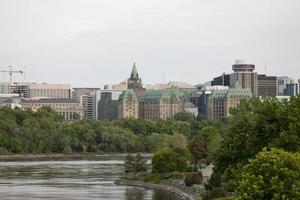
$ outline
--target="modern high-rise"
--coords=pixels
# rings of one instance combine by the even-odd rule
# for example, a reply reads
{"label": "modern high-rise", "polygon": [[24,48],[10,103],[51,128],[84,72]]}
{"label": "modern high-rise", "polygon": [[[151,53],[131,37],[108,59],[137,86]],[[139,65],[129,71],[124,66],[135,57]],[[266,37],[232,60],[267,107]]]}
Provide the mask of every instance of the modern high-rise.
{"label": "modern high-rise", "polygon": [[101,90],[99,91],[98,91],[96,96],[97,108],[96,107],[97,114],[96,112],[97,119],[102,120],[113,120],[118,118],[118,101],[119,97],[124,90]]}
{"label": "modern high-rise", "polygon": [[264,74],[259,74],[258,77],[258,96],[277,96],[278,94],[278,90],[277,77],[275,76],[267,76]]}
{"label": "modern high-rise", "polygon": [[287,87],[287,84],[291,84],[295,82],[294,79],[291,78],[286,76],[280,76],[282,77],[278,77],[278,95],[280,96],[285,95],[284,92]]}
{"label": "modern high-rise", "polygon": [[237,83],[238,84],[243,88],[249,88],[254,96],[258,96],[258,81],[257,74],[258,73],[254,72],[255,68],[255,66],[251,61],[247,60],[236,60],[232,67],[234,73],[230,74],[230,86],[233,87],[235,87]]}
{"label": "modern high-rise", "polygon": [[291,96],[289,97],[298,96],[296,95],[300,94],[300,84],[298,83],[288,83],[287,85],[286,83],[286,88],[284,90],[283,94],[286,96]]}
{"label": "modern high-rise", "polygon": [[230,86],[230,74],[227,74],[223,73],[222,75],[214,78],[212,82],[211,80],[211,86],[218,86],[216,85],[225,86]]}
{"label": "modern high-rise", "polygon": [[72,93],[72,99],[73,99],[78,102],[83,106],[84,110],[84,118],[87,119],[97,119],[96,116],[96,110],[97,106],[96,99],[96,93],[101,89],[99,88],[73,88]]}

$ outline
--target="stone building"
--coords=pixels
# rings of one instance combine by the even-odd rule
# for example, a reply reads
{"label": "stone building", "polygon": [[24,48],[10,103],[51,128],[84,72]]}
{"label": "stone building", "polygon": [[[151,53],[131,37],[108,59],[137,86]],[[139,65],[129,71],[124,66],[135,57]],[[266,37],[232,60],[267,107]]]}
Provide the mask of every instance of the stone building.
{"label": "stone building", "polygon": [[184,111],[184,105],[183,96],[184,96],[183,92],[179,89],[175,87],[171,87],[173,88],[169,88],[160,90],[147,90],[144,96],[141,97],[139,101],[139,116],[146,119],[158,120],[161,119],[173,119],[174,115],[178,112],[180,112]]}
{"label": "stone building", "polygon": [[34,111],[36,111],[40,108],[47,106],[51,107],[53,110],[62,115],[65,121],[70,121],[74,120],[76,116],[78,116],[83,119],[84,114],[84,110],[80,103],[72,99],[56,99],[44,98],[46,99],[40,98],[42,99],[21,99],[21,105],[22,109],[30,109]]}
{"label": "stone building", "polygon": [[241,86],[237,85],[233,88],[229,88],[228,90],[216,90],[212,91],[212,92],[208,99],[207,106],[207,117],[210,121],[211,120],[219,118],[223,118],[229,116],[229,112],[230,108],[238,106],[241,100],[245,100],[250,98],[252,95],[251,90],[248,88],[241,88]]}
{"label": "stone building", "polygon": [[138,118],[139,116],[139,105],[138,100],[133,89],[129,89],[122,92],[119,98],[118,105],[118,117],[119,119],[124,118]]}
{"label": "stone building", "polygon": [[141,78],[139,77],[135,63],[133,63],[133,66],[132,71],[130,77],[127,82],[128,82],[127,87],[128,85],[128,89],[133,89],[134,92],[137,97],[143,96],[145,93],[146,89],[143,87]]}
{"label": "stone building", "polygon": [[134,63],[130,77],[128,80],[128,89],[121,94],[118,101],[118,118],[126,118],[130,117],[135,118],[142,118],[155,120],[166,119],[172,119],[176,113],[184,111],[184,93],[179,88],[172,86],[174,87],[164,89],[156,90],[153,89],[147,90],[143,87],[141,79],[138,74],[135,63]]}

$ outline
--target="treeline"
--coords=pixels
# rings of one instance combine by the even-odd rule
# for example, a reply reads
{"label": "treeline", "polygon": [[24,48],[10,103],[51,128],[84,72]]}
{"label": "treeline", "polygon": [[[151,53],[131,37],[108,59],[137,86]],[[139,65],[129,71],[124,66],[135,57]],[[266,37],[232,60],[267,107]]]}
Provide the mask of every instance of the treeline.
{"label": "treeline", "polygon": [[48,107],[44,107],[35,112],[30,110],[12,109],[8,107],[2,107],[0,110],[0,153],[5,154],[28,153],[32,154],[55,153],[79,153],[86,152],[90,153],[113,152],[123,153],[140,152],[154,152],[159,149],[181,142],[183,137],[185,141],[189,141],[202,130],[211,131],[215,131],[221,134],[224,123],[220,121],[216,122],[208,122],[205,120],[197,119],[187,113],[178,113],[173,121],[155,121],[140,119],[127,119],[117,120],[110,122],[106,121],[86,120],[79,120],[69,123],[64,122],[61,116]]}
{"label": "treeline", "polygon": [[236,108],[231,110],[231,117],[228,118],[228,126],[225,132],[221,146],[218,150],[214,159],[215,171],[210,183],[206,186],[209,191],[204,199],[212,199],[223,196],[226,194],[235,194],[235,199],[243,200],[252,199],[262,200],[267,199],[300,199],[300,100],[300,96],[291,98],[289,101],[281,101],[272,97],[268,97],[261,99],[257,98],[253,98],[249,101],[244,101]]}

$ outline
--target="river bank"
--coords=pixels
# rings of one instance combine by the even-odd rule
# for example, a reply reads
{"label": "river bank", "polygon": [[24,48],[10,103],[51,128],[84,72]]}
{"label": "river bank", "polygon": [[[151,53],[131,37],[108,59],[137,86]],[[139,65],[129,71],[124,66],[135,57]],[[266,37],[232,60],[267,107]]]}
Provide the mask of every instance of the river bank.
{"label": "river bank", "polygon": [[[11,161],[47,161],[51,160],[58,161],[79,160],[124,160],[127,154],[125,153],[117,153],[115,154],[41,154],[37,155],[33,154],[25,154],[5,155],[1,155],[0,158],[0,162]],[[152,158],[152,154],[140,154],[146,159],[150,159]],[[136,154],[131,154],[134,155]]]}
{"label": "river bank", "polygon": [[194,195],[193,194],[189,194],[175,187],[168,185],[160,184],[156,184],[139,181],[123,180],[117,180],[116,179],[115,184],[120,185],[137,187],[148,188],[156,190],[160,190],[165,192],[169,192],[174,194],[183,200],[200,200],[199,196],[198,198]]}

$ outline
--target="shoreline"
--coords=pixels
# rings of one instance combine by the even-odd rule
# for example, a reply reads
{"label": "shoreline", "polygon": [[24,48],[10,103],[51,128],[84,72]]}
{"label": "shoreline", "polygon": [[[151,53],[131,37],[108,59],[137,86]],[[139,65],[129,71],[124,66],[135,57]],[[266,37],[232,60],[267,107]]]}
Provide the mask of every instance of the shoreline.
{"label": "shoreline", "polygon": [[[5,155],[0,155],[0,162],[15,161],[47,161],[52,160],[59,161],[80,160],[123,160],[127,155],[127,153],[120,153],[110,154],[106,153],[108,154],[25,154]],[[142,156],[147,159],[151,159],[152,158],[152,154],[143,154],[141,153]],[[136,153],[129,153],[132,155],[136,155]]]}
{"label": "shoreline", "polygon": [[189,194],[177,188],[170,186],[165,186],[167,185],[149,183],[140,181],[136,181],[124,180],[119,179],[114,182],[117,185],[129,186],[138,187],[147,188],[164,191],[165,192],[169,192],[176,195],[177,196],[181,199],[184,200],[197,200],[195,196],[191,194]]}

